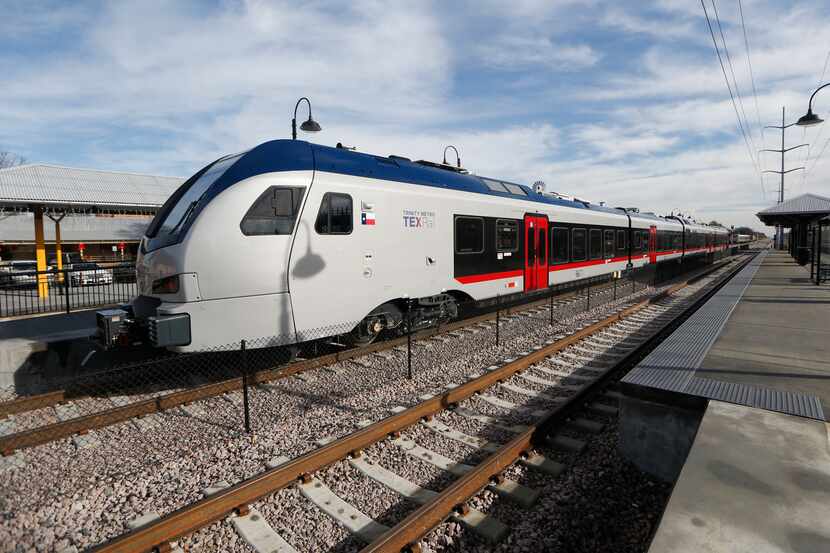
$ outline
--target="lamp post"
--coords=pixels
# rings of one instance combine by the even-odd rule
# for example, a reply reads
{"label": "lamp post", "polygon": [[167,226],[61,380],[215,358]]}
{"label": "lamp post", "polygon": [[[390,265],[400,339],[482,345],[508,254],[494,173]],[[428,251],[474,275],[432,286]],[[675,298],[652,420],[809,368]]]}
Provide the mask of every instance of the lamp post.
{"label": "lamp post", "polygon": [[827,84],[822,85],[815,90],[810,97],[808,105],[808,112],[798,120],[796,124],[800,126],[809,126],[818,124],[823,122],[823,119],[822,119],[812,112],[812,102],[816,94],[817,93],[824,88],[830,86],[830,83],[825,83]]}
{"label": "lamp post", "polygon": [[451,149],[455,152],[457,160],[457,166],[460,170],[461,167],[460,156],[458,151],[455,146],[451,145],[449,145],[445,147],[443,157],[443,164],[448,165],[446,155],[448,150]]}
{"label": "lamp post", "polygon": [[297,140],[297,131],[296,120],[298,107],[304,99],[308,105],[309,112],[309,116],[307,120],[301,124],[300,129],[307,132],[319,132],[322,128],[312,117],[310,100],[305,97],[301,97],[296,103],[292,120],[292,139]]}

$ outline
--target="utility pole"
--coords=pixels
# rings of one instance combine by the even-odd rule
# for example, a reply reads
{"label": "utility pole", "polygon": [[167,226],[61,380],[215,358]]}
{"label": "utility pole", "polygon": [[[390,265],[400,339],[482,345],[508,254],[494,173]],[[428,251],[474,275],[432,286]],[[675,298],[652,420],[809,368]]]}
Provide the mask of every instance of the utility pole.
{"label": "utility pole", "polygon": [[[787,128],[796,125],[796,122],[789,125],[785,124],[785,107],[782,106],[782,126],[766,126],[765,128],[781,129],[781,150],[769,149],[764,149],[759,151],[774,152],[781,154],[781,171],[769,170],[762,171],[765,173],[775,173],[780,175],[780,183],[777,203],[780,204],[784,202],[784,188],[785,174],[798,170],[804,170],[804,167],[799,167],[787,170],[785,170],[785,153],[800,147],[806,146],[809,144],[801,144],[788,148],[785,147],[785,132]],[[775,247],[778,249],[783,249],[783,226],[777,224],[776,231]]]}

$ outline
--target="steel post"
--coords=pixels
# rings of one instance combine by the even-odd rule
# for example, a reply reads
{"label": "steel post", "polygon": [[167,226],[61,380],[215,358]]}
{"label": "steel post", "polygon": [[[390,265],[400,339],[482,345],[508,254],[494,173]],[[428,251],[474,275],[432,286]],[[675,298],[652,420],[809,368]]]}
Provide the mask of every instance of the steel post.
{"label": "steel post", "polygon": [[500,335],[499,337],[500,327],[500,295],[497,295],[497,301],[496,324],[496,346],[499,347],[499,341]]}
{"label": "steel post", "polygon": [[244,421],[245,433],[251,434],[249,411],[248,382],[248,368],[246,350],[246,342],[243,338],[240,343],[241,364],[242,374],[243,401],[244,417]]}
{"label": "steel post", "polygon": [[407,378],[412,381],[412,366],[411,362],[412,358],[411,351],[412,318],[411,313],[411,299],[407,303]]}

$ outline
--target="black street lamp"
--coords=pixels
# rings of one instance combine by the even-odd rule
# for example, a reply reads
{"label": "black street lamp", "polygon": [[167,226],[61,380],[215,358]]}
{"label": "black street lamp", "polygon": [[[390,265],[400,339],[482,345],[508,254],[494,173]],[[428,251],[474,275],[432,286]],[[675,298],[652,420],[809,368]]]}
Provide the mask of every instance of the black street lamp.
{"label": "black street lamp", "polygon": [[812,102],[817,92],[821,90],[826,87],[830,86],[830,83],[826,83],[815,90],[811,96],[809,101],[808,108],[808,112],[798,120],[796,124],[800,126],[809,126],[818,124],[824,121],[817,115],[812,112]]}
{"label": "black street lamp", "polygon": [[451,148],[455,153],[457,160],[457,166],[460,170],[461,166],[461,165],[459,153],[455,146],[451,145],[449,145],[445,147],[443,158],[443,163],[444,165],[448,165],[446,157],[447,151]]}
{"label": "black street lamp", "polygon": [[296,118],[299,105],[304,100],[307,102],[309,110],[309,116],[307,120],[301,124],[300,129],[307,132],[318,132],[323,128],[312,118],[310,101],[305,97],[301,97],[295,106],[294,115],[292,119],[292,139],[297,140],[297,135]]}

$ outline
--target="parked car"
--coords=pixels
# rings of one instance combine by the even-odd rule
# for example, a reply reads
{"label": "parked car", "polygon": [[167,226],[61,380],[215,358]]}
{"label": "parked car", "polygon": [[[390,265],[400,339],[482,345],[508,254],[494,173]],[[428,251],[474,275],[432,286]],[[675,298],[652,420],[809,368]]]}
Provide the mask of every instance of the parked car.
{"label": "parked car", "polygon": [[81,263],[74,263],[71,267],[70,277],[72,286],[80,286],[104,284],[112,284],[113,280],[113,276],[111,271],[107,269],[101,268],[98,264],[89,262],[83,262]]}
{"label": "parked car", "polygon": [[[0,283],[8,286],[17,287],[28,287],[37,285],[37,262],[33,260],[16,260],[8,263],[3,268],[2,278],[0,278]],[[54,274],[47,274],[47,282],[52,282],[54,279]]]}

